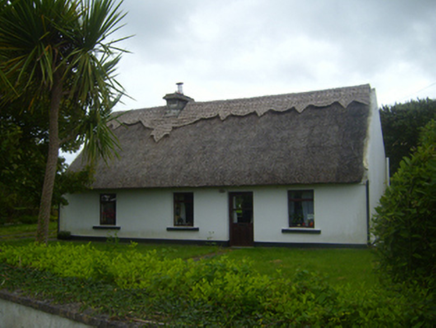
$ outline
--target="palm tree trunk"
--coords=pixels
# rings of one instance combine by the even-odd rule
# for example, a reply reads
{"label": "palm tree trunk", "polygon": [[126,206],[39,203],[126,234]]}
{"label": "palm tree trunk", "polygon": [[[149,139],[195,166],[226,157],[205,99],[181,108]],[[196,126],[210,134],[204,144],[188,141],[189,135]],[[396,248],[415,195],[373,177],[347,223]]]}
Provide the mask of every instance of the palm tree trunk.
{"label": "palm tree trunk", "polygon": [[36,241],[42,243],[48,243],[49,225],[52,203],[52,199],[57,168],[59,148],[59,138],[58,123],[60,104],[63,90],[62,89],[62,81],[59,72],[54,73],[53,86],[51,93],[51,97],[49,121],[49,145],[47,162],[41,198],[38,219],[38,223]]}

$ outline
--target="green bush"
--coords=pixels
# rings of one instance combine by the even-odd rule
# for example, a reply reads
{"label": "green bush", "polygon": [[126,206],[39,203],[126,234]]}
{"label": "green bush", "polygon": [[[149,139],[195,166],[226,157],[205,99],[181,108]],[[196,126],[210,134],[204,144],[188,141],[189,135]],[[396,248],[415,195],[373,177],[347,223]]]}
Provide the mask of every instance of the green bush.
{"label": "green bush", "polygon": [[36,216],[28,215],[24,215],[20,217],[19,216],[19,221],[23,224],[36,224],[38,220],[38,217]]}
{"label": "green bush", "polygon": [[404,158],[397,173],[391,178],[391,186],[387,188],[385,195],[381,198],[374,224],[374,234],[376,238],[376,249],[380,262],[380,269],[396,282],[405,282],[412,283],[416,282],[424,288],[436,289],[436,155],[436,121],[431,121],[422,132],[419,146],[410,158]]}
{"label": "green bush", "polygon": [[128,252],[120,253],[98,250],[90,245],[49,245],[31,244],[24,246],[14,246],[2,245],[0,255],[0,283],[6,288],[30,289],[36,294],[66,302],[81,302],[90,307],[100,309],[112,315],[126,317],[133,316],[137,318],[152,313],[160,313],[159,319],[177,326],[243,326],[258,327],[262,326],[311,327],[404,327],[435,322],[435,313],[431,311],[433,302],[430,294],[421,288],[411,289],[406,293],[394,290],[352,289],[346,286],[334,289],[321,275],[306,271],[297,271],[294,276],[280,276],[273,278],[253,271],[251,263],[245,260],[235,262],[224,256],[201,261],[174,259],[165,259],[154,250],[143,254],[136,251],[136,244],[132,244]]}

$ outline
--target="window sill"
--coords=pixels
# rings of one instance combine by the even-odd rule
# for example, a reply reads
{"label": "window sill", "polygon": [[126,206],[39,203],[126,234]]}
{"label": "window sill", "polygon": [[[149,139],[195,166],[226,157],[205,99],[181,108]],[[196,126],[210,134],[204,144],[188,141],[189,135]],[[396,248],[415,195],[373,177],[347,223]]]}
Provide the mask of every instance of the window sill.
{"label": "window sill", "polygon": [[309,228],[283,228],[282,231],[282,233],[295,233],[312,234],[321,234],[321,230],[317,229]]}
{"label": "window sill", "polygon": [[166,230],[169,231],[199,231],[199,227],[193,227],[183,226],[181,227],[167,227]]}
{"label": "window sill", "polygon": [[91,228],[98,230],[119,230],[122,228],[119,226],[105,225],[102,225],[98,226],[94,226]]}

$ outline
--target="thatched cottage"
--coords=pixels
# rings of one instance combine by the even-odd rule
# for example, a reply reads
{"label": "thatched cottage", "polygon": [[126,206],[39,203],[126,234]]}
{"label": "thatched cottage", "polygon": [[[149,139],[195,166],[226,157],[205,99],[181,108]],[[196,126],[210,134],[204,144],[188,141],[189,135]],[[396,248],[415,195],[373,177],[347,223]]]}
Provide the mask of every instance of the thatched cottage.
{"label": "thatched cottage", "polygon": [[[70,231],[73,237],[82,238],[106,237],[115,230],[119,238],[157,242],[164,241],[199,243],[212,242],[234,246],[269,245],[326,246],[364,246],[368,243],[370,219],[386,184],[386,166],[382,134],[375,92],[368,84],[327,90],[229,100],[198,102],[184,95],[181,89],[165,96],[166,106],[127,111],[111,127],[122,145],[121,157],[106,165],[103,161],[98,164],[94,183],[89,191],[78,194],[66,195],[70,205],[61,208],[59,230]],[[82,164],[80,155],[71,166],[70,170],[79,170]]]}

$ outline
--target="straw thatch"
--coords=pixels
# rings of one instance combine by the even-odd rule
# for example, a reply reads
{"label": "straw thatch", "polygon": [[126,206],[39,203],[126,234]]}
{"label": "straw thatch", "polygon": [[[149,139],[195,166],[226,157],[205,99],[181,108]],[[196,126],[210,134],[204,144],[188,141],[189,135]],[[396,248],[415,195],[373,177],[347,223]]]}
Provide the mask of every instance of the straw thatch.
{"label": "straw thatch", "polygon": [[[166,106],[125,112],[119,120],[123,125],[113,121],[112,126],[122,145],[121,157],[106,166],[102,161],[98,164],[94,188],[101,189],[164,187],[238,186],[329,183],[353,183],[362,181],[364,174],[364,150],[367,133],[371,90],[369,85],[312,92],[209,102],[189,102],[178,116],[166,116]],[[71,170],[78,170],[83,165],[80,156],[71,166]]]}

